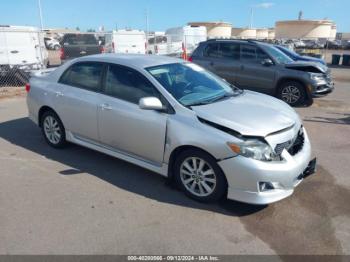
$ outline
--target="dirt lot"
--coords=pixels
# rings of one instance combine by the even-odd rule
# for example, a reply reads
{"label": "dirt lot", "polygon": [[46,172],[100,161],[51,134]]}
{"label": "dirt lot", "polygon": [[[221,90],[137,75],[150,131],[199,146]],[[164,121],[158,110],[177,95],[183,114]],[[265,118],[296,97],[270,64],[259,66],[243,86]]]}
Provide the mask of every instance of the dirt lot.
{"label": "dirt lot", "polygon": [[0,105],[0,254],[346,254],[350,255],[350,104],[350,88],[349,69],[333,69],[337,80],[335,92],[326,97],[317,99],[311,108],[297,108],[311,139],[314,154],[318,159],[318,173],[302,182],[290,198],[272,205],[258,207],[227,200],[216,204],[200,204],[189,199],[175,189],[165,184],[165,179],[151,172],[111,157],[74,145],[62,150],[55,150],[46,145],[38,128],[28,120],[24,98],[2,99]]}

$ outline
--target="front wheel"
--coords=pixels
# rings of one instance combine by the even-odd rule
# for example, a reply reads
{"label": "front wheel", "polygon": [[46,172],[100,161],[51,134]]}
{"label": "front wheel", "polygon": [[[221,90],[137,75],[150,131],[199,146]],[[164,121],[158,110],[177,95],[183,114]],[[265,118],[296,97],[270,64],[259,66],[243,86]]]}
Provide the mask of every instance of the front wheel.
{"label": "front wheel", "polygon": [[206,153],[199,150],[187,150],[179,155],[175,163],[175,179],[177,183],[188,196],[198,201],[205,202],[209,202],[216,201],[223,197],[227,191],[227,184],[225,176],[213,157]]}
{"label": "front wheel", "polygon": [[306,92],[304,86],[298,82],[294,81],[289,81],[281,84],[278,90],[278,92],[277,96],[282,100],[292,106],[300,105],[304,103],[305,103],[306,97]]}

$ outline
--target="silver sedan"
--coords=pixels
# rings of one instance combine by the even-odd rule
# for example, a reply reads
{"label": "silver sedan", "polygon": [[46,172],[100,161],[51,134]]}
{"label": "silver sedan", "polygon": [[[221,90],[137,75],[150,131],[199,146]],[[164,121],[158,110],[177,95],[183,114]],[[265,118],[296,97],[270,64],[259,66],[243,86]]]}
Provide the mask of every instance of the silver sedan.
{"label": "silver sedan", "polygon": [[315,160],[310,161],[311,151],[309,139],[300,119],[294,110],[282,101],[263,94],[241,90],[195,64],[172,58],[158,56],[105,54],[85,57],[70,61],[53,72],[32,77],[26,88],[28,92],[27,101],[30,118],[40,127],[48,144],[56,148],[61,148],[68,142],[78,144],[127,161],[153,171],[174,180],[187,195],[199,201],[213,201],[223,197],[253,204],[266,204],[280,200],[292,194],[295,187],[307,176],[314,172]]}

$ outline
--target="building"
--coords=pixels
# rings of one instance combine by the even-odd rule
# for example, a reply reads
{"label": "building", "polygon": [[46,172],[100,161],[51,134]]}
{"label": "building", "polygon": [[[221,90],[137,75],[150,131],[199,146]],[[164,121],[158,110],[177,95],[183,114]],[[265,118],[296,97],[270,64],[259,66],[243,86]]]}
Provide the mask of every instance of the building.
{"label": "building", "polygon": [[274,28],[268,28],[270,29],[264,28],[232,28],[231,33],[232,38],[251,39],[274,39],[275,37],[275,33]]}
{"label": "building", "polygon": [[261,29],[256,29],[256,38],[259,39],[268,39],[269,35],[269,32],[267,28],[259,28]]}
{"label": "building", "polygon": [[303,20],[301,19],[299,20],[277,21],[275,25],[275,35],[276,39],[335,39],[336,33],[336,26],[334,22],[330,20]]}
{"label": "building", "polygon": [[234,38],[249,39],[256,39],[257,35],[257,30],[252,28],[232,28],[231,32],[231,36]]}
{"label": "building", "polygon": [[273,28],[269,28],[268,31],[268,39],[272,40],[275,39],[275,29]]}
{"label": "building", "polygon": [[208,38],[231,38],[231,33],[232,25],[231,23],[223,22],[189,22],[188,25],[193,26],[205,26],[207,29]]}

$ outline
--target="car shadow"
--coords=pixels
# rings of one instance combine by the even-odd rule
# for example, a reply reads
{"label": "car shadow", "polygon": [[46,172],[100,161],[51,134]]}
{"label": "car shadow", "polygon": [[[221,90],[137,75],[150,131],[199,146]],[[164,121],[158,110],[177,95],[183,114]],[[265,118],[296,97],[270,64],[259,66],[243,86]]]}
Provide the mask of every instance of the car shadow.
{"label": "car shadow", "polygon": [[343,116],[338,118],[320,117],[315,117],[304,119],[304,121],[309,122],[327,123],[330,124],[346,125],[350,125],[350,114],[338,114]]}
{"label": "car shadow", "polygon": [[47,145],[38,127],[27,118],[22,118],[0,123],[0,137],[15,145],[43,156],[51,160],[59,162],[69,167],[68,169],[62,170],[56,175],[70,176],[85,173],[99,178],[121,189],[161,202],[192,208],[210,211],[232,216],[243,217],[255,213],[267,207],[268,206],[261,206],[251,205],[229,200],[222,200],[217,203],[207,204],[197,202],[187,197],[165,178],[152,172],[126,162],[92,150],[86,148],[71,144],[64,149],[54,149]]}

